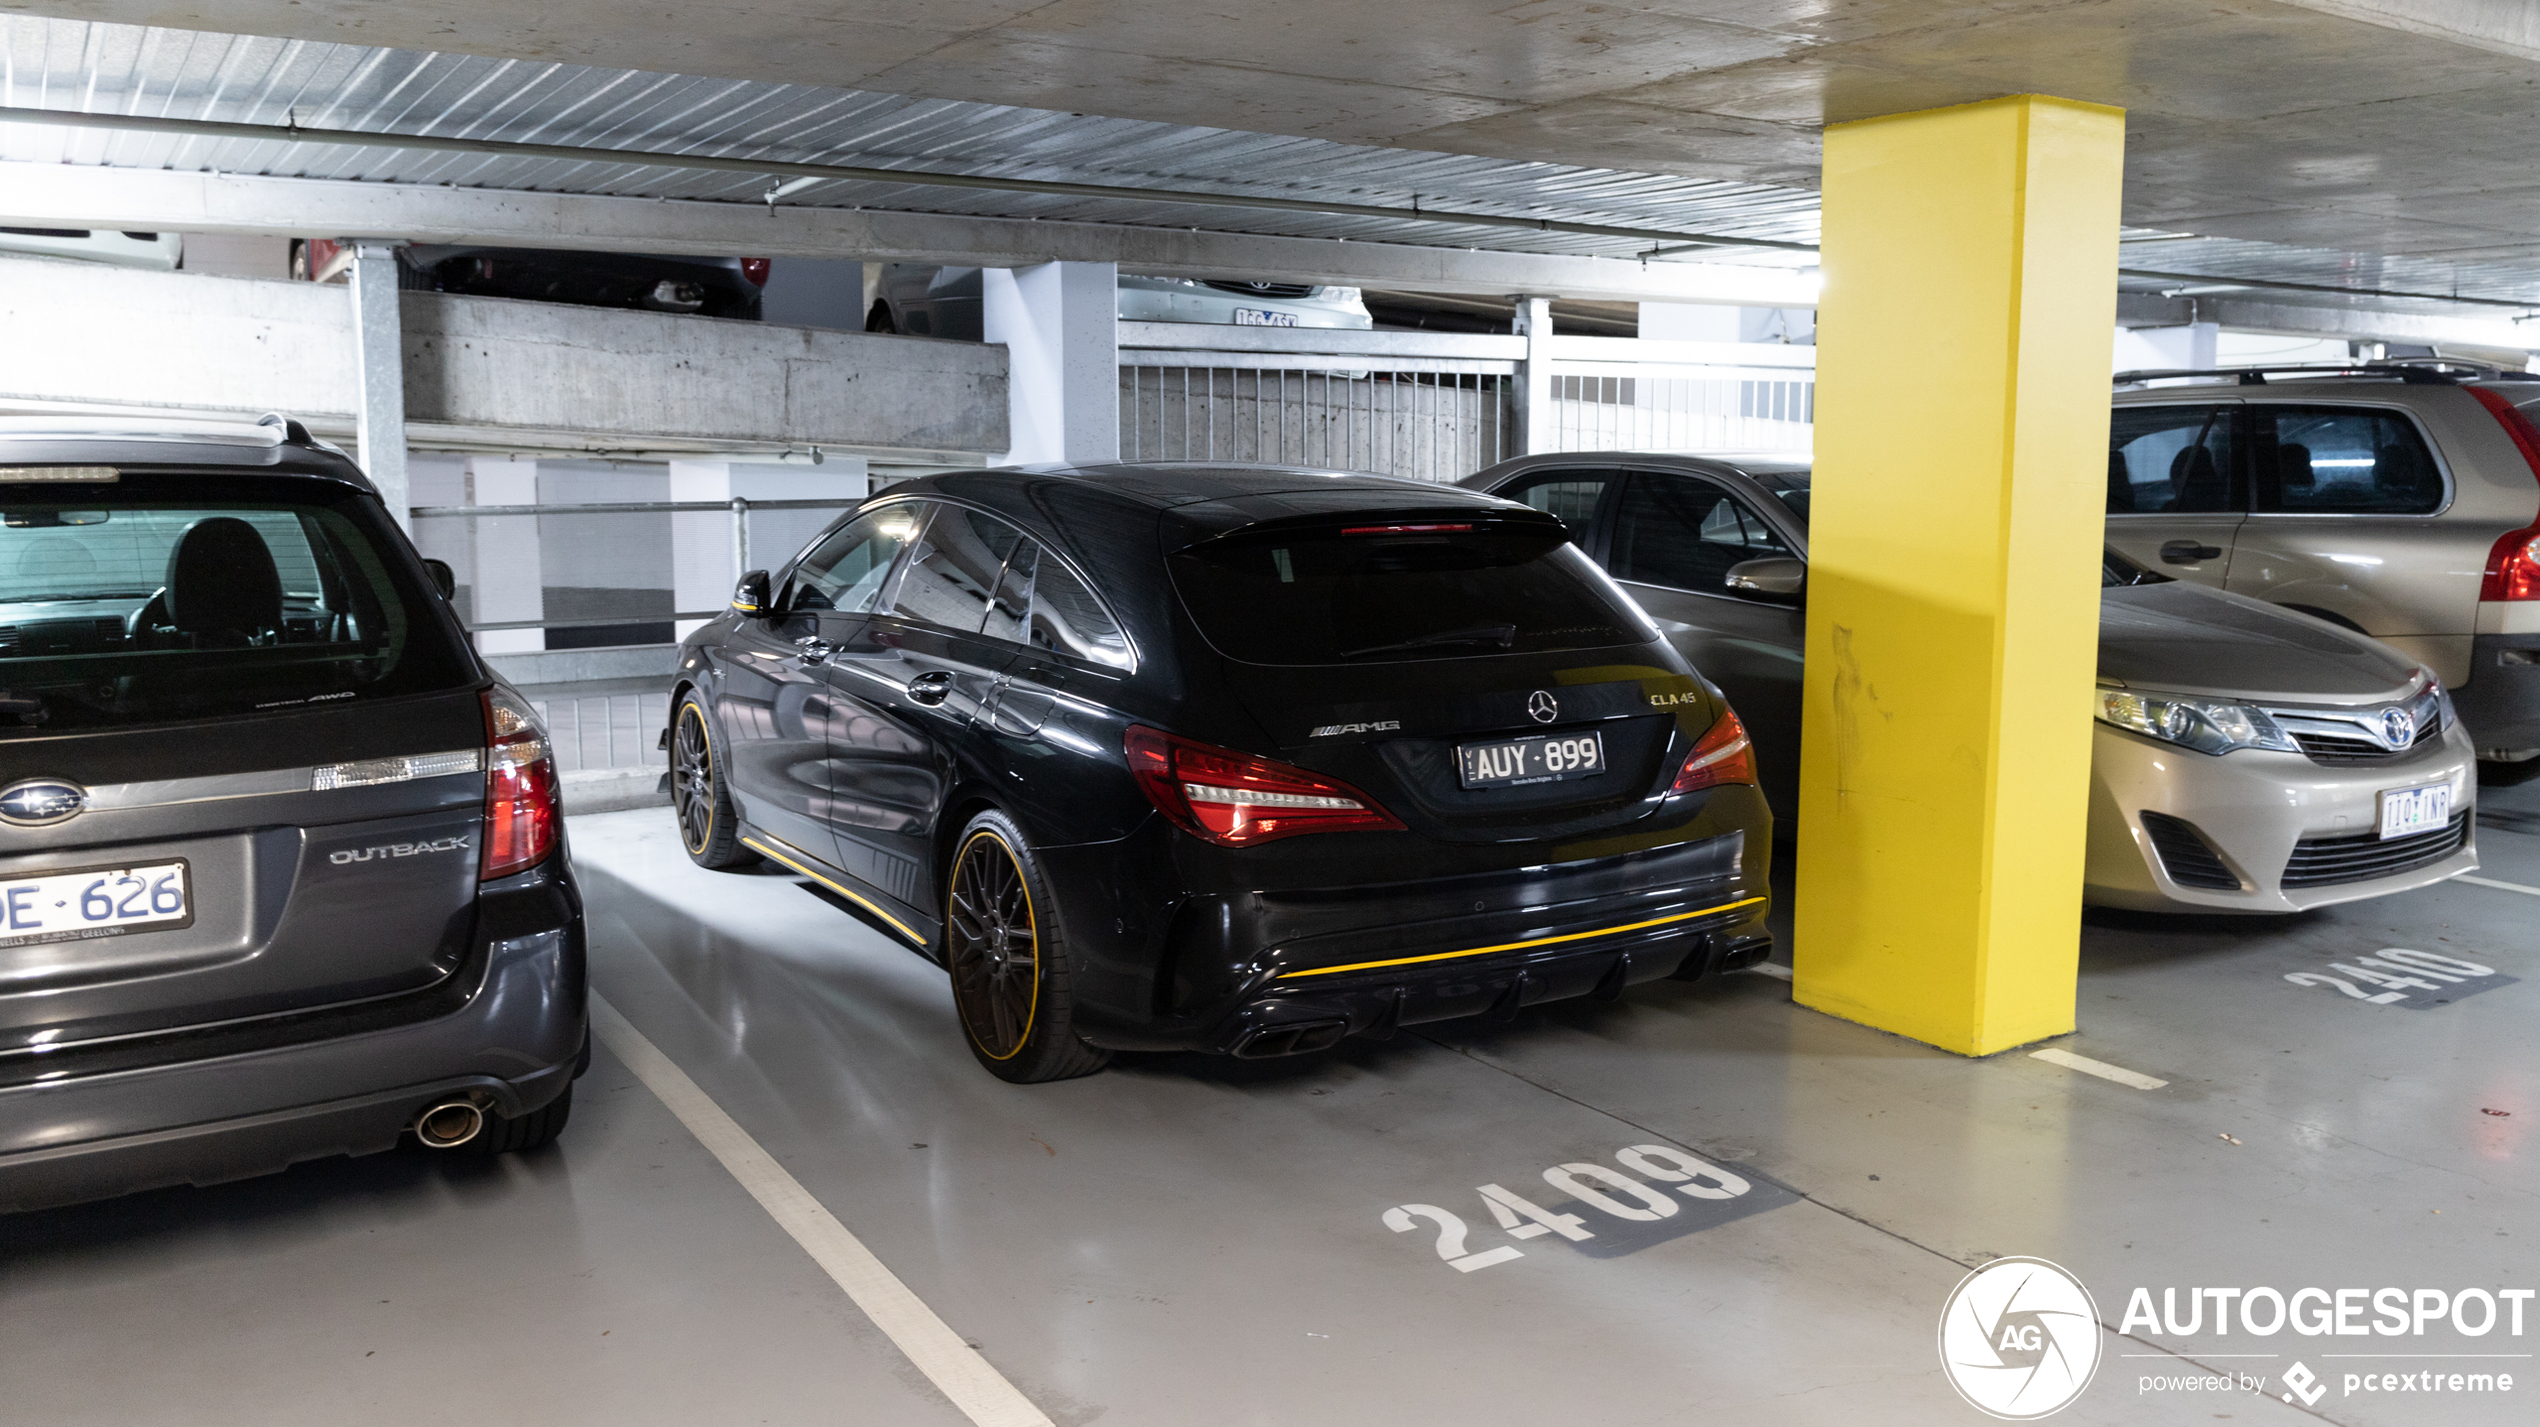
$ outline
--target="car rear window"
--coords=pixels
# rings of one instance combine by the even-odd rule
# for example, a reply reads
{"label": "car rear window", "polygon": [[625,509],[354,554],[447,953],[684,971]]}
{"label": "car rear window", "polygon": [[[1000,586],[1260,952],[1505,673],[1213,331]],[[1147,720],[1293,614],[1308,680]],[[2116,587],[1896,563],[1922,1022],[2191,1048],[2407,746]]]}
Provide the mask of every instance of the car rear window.
{"label": "car rear window", "polygon": [[145,725],[468,687],[475,669],[374,501],[332,482],[265,475],[124,473],[110,483],[0,483],[0,736]]}
{"label": "car rear window", "polygon": [[1288,665],[1388,662],[1592,649],[1641,643],[1653,636],[1643,620],[1558,528],[1446,519],[1238,534],[1191,547],[1171,557],[1173,582],[1205,638],[1227,657],[1254,664]]}

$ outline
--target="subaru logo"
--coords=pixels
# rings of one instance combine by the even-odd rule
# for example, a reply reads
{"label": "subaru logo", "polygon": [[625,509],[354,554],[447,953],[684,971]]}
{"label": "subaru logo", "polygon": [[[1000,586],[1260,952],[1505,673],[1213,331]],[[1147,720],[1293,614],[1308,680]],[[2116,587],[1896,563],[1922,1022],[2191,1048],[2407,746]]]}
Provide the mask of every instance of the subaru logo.
{"label": "subaru logo", "polygon": [[1559,716],[1559,706],[1556,698],[1547,691],[1537,690],[1530,695],[1525,708],[1530,717],[1540,723],[1550,723]]}
{"label": "subaru logo", "polygon": [[88,793],[78,785],[60,779],[33,779],[20,782],[0,791],[0,822],[18,826],[40,826],[61,822],[80,813],[87,805]]}
{"label": "subaru logo", "polygon": [[2380,733],[2385,746],[2393,750],[2402,750],[2410,746],[2415,736],[2415,722],[2410,712],[2404,707],[2391,707],[2383,711],[2380,718]]}

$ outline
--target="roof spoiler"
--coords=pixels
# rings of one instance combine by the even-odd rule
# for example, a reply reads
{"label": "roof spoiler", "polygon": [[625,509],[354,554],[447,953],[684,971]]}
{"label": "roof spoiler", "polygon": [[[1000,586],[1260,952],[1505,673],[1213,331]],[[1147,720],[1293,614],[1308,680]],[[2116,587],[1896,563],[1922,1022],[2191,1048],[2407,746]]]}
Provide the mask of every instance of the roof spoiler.
{"label": "roof spoiler", "polygon": [[306,447],[318,445],[310,431],[301,421],[280,412],[268,412],[257,419],[256,424],[260,426],[280,428],[286,443]]}

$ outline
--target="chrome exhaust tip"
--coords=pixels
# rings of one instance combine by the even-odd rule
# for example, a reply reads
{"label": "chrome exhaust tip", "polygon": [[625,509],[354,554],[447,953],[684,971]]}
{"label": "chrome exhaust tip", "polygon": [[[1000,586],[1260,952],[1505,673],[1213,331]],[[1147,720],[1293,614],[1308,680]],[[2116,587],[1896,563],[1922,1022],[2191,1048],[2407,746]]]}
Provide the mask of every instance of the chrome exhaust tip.
{"label": "chrome exhaust tip", "polygon": [[418,1118],[414,1128],[418,1141],[429,1149],[451,1149],[464,1145],[476,1137],[485,1125],[484,1111],[473,1101],[461,1099],[438,1103],[425,1110]]}

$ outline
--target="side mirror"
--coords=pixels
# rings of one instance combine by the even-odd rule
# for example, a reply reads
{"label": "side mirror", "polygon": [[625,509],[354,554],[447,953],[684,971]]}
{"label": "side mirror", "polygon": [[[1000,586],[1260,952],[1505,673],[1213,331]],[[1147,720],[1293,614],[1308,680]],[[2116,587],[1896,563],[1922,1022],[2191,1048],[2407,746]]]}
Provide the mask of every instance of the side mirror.
{"label": "side mirror", "polygon": [[1727,589],[1778,601],[1796,601],[1804,595],[1807,569],[1806,561],[1789,557],[1769,557],[1745,561],[1733,566],[1726,572],[1724,582]]}
{"label": "side mirror", "polygon": [[743,575],[736,585],[731,601],[731,609],[747,615],[759,615],[773,612],[769,573],[765,570],[753,570]]}
{"label": "side mirror", "polygon": [[433,586],[444,600],[454,600],[456,586],[454,569],[447,562],[436,558],[426,557],[423,562]]}

